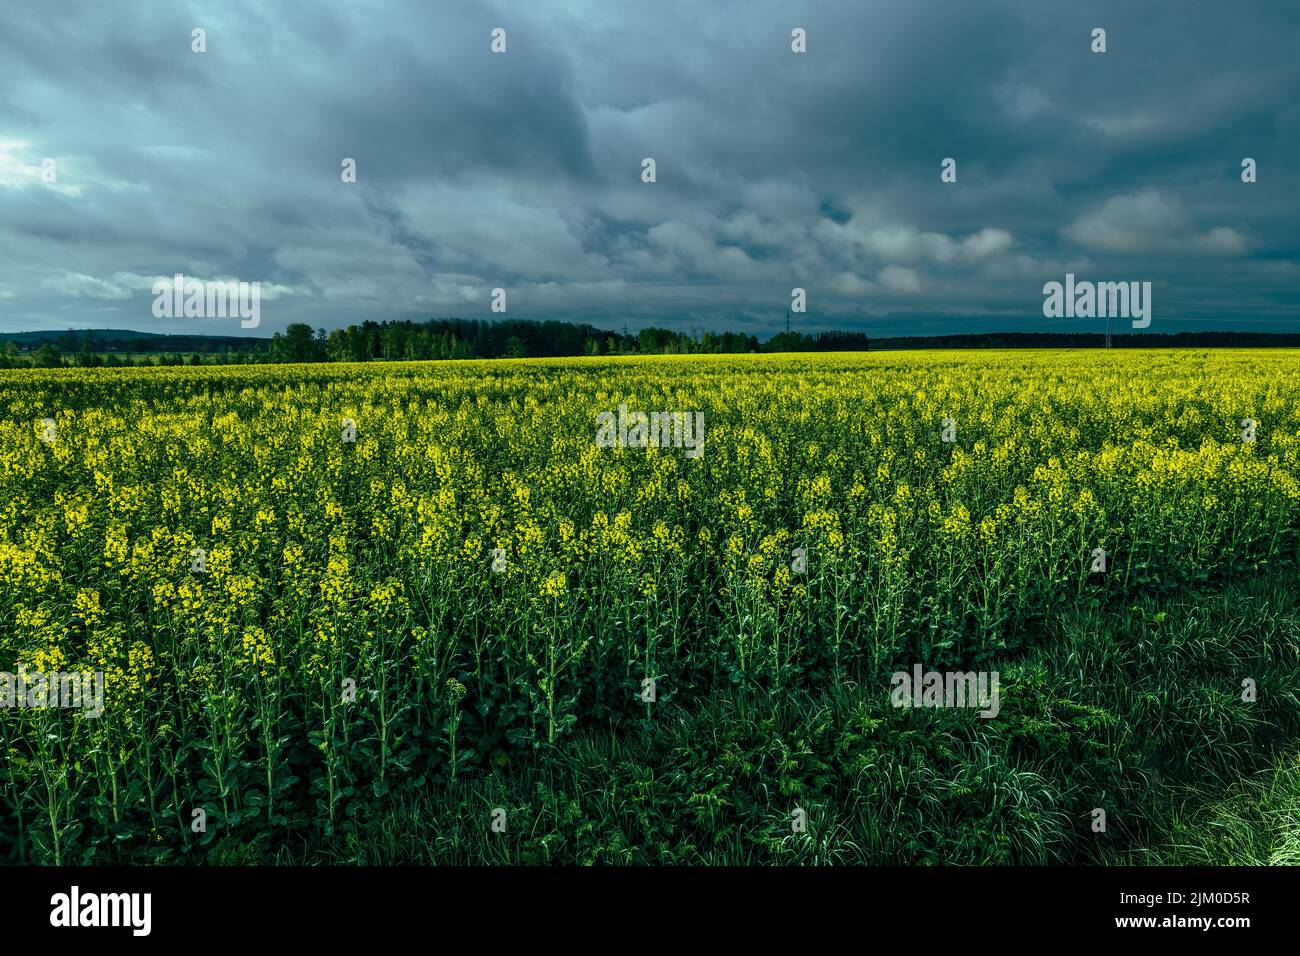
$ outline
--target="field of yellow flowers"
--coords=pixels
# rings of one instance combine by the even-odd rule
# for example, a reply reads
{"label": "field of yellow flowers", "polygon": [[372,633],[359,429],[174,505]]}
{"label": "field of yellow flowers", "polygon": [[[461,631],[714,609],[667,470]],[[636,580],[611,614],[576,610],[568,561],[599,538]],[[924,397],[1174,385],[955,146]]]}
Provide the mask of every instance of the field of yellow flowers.
{"label": "field of yellow flowers", "polygon": [[[1300,354],[1287,351],[895,352],[891,353],[0,372],[0,670],[12,676],[0,707],[0,860],[23,862],[1024,862],[1152,861],[1179,839],[1169,806],[1193,799],[1192,784],[1220,799],[1240,777],[1282,758],[1300,732],[1300,614],[1293,586],[1300,515]],[[1000,714],[892,707],[889,674],[914,666],[1001,671]],[[620,408],[703,415],[702,449],[613,447],[597,441],[597,416]],[[24,704],[17,674],[102,673],[102,710]]]}

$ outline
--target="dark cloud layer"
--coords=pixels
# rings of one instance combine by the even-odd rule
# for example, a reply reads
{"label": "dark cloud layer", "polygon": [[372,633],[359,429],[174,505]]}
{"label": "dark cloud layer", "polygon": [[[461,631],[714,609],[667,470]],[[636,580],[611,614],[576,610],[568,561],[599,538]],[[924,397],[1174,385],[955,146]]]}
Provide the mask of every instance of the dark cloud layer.
{"label": "dark cloud layer", "polygon": [[[1133,2],[779,0],[549,0],[545,3],[421,0],[325,5],[300,0],[143,3],[9,4],[0,14],[0,330],[93,326],[240,334],[238,319],[154,319],[151,284],[171,274],[262,282],[262,335],[299,320],[330,327],[364,319],[487,316],[491,288],[508,289],[509,315],[642,327],[780,329],[793,286],[808,289],[809,311],[801,326],[912,334],[991,329],[1068,329],[1098,324],[1042,318],[1042,286],[1068,272],[1099,281],[1151,281],[1155,331],[1200,328],[1296,330],[1300,316],[1300,66],[1300,7],[1288,0]],[[792,28],[807,29],[808,53],[790,52]],[[942,158],[957,159],[958,182],[940,183]],[[1257,160],[1259,182],[1241,183],[1242,158]],[[1092,28],[1107,29],[1107,53],[1090,52]],[[342,158],[357,160],[358,183],[340,181]],[[642,158],[656,158],[658,182],[641,183]],[[507,30],[507,53],[489,51],[494,27]],[[191,52],[193,28],[206,29],[208,53]],[[56,160],[57,181],[42,182],[43,159]]]}

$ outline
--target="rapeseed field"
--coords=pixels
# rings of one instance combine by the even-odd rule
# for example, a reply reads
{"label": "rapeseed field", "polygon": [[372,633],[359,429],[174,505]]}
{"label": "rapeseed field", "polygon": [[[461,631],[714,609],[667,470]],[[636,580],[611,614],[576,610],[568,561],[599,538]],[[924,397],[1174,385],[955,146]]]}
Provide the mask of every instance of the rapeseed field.
{"label": "rapeseed field", "polygon": [[[888,353],[0,372],[0,858],[14,862],[1011,863],[1178,861],[1200,806],[1217,813],[1240,780],[1290,759],[1300,727],[1300,600],[1294,583],[1300,513],[1300,354],[1288,350]],[[900,706],[896,674],[995,674],[997,707]]]}

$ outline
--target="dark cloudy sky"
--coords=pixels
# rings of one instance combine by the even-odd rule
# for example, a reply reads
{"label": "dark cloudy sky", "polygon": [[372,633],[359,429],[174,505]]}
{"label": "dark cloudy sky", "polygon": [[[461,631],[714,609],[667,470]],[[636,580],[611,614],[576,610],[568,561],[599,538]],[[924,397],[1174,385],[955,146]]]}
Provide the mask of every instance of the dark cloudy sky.
{"label": "dark cloudy sky", "polygon": [[[1300,9],[1296,0],[808,0],[426,0],[325,3],[313,0],[27,2],[0,5],[0,331],[96,327],[244,334],[237,319],[155,320],[151,284],[172,274],[262,282],[262,336],[297,320],[329,328],[369,318],[488,317],[490,289],[505,287],[510,317],[772,333],[782,327],[793,286],[808,290],[806,329],[853,328],[876,334],[1099,326],[1042,317],[1042,285],[1072,271],[1081,279],[1153,282],[1153,332],[1199,327],[1300,331]],[[1258,161],[1258,183],[1241,183],[1242,158]],[[341,182],[342,158],[356,158],[358,183]],[[1090,51],[1092,28],[1107,29],[1107,53]],[[957,159],[957,183],[939,181],[944,157]],[[792,28],[807,30],[807,54],[791,52]],[[507,30],[507,53],[490,52],[494,27]],[[208,53],[191,52],[193,28],[206,29]],[[656,159],[657,183],[641,182],[642,158]],[[56,160],[56,183],[41,182],[44,158]]]}

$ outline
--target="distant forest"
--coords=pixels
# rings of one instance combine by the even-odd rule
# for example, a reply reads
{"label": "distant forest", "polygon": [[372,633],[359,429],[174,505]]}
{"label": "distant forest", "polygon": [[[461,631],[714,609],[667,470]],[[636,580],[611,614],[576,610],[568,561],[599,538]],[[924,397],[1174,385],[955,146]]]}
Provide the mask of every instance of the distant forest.
{"label": "distant forest", "polygon": [[77,332],[9,333],[0,335],[0,367],[114,366],[147,363],[180,365],[476,359],[651,354],[710,354],[795,351],[866,350],[871,343],[863,333],[831,331],[817,334],[781,333],[761,344],[756,336],[730,332],[696,334],[651,327],[629,335],[571,323],[551,321],[440,319],[419,323],[410,321],[368,322],[328,331],[297,322],[269,339],[140,333],[121,330],[88,330]]}
{"label": "distant forest", "polygon": [[[185,365],[474,359],[652,354],[705,354],[937,349],[1046,348],[1104,348],[1107,341],[1101,333],[979,333],[870,339],[861,332],[827,331],[814,335],[783,331],[762,342],[754,335],[729,332],[689,333],[652,327],[625,335],[587,325],[555,321],[441,319],[426,321],[367,322],[329,331],[297,322],[270,338],[147,333],[124,330],[0,333],[0,367],[111,367],[138,364]],[[1300,333],[1218,332],[1114,334],[1114,348],[1300,347]]]}

